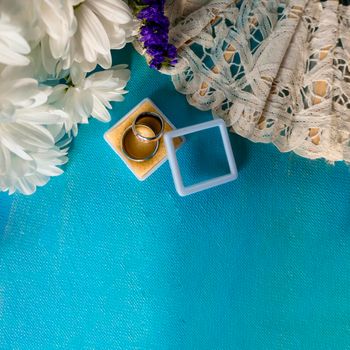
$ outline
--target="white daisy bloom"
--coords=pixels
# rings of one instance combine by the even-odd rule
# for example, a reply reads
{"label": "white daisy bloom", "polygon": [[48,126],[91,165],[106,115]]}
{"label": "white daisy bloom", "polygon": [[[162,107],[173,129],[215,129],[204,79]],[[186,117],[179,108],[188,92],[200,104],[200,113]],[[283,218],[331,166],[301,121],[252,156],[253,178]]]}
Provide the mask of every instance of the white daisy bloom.
{"label": "white daisy bloom", "polygon": [[79,85],[72,85],[60,84],[54,87],[53,92],[49,99],[50,103],[56,107],[61,109],[69,116],[65,121],[65,127],[67,132],[72,130],[73,134],[77,135],[77,125],[80,123],[87,123],[90,116],[104,122],[110,121],[111,117],[108,110],[112,108],[110,102],[114,101],[119,102],[124,100],[124,94],[128,92],[124,89],[130,77],[130,71],[126,69],[127,65],[118,65],[109,70],[102,71],[94,73],[84,79],[80,79]]}
{"label": "white daisy bloom", "polygon": [[[111,67],[112,62],[111,55],[111,49],[122,49],[127,42],[131,41],[137,30],[138,23],[133,17],[131,10],[123,0],[32,0],[37,12],[37,17],[41,27],[46,34],[40,42],[42,53],[43,65],[51,74],[61,69],[65,70],[73,67],[77,70],[88,72],[92,71],[98,64],[106,69]],[[52,66],[53,60],[56,60],[56,66]],[[73,81],[76,82],[73,76]]]}
{"label": "white daisy bloom", "polygon": [[[122,0],[0,0],[0,187],[0,191],[7,191],[11,194],[16,191],[26,194],[33,194],[37,187],[46,184],[50,177],[62,174],[60,166],[66,162],[67,146],[72,135],[77,135],[78,123],[87,123],[90,116],[105,122],[110,120],[111,101],[123,101],[124,89],[130,77],[130,72],[125,65],[116,66],[109,70],[94,73],[86,78],[86,73],[92,71],[98,65],[105,69],[112,67],[111,49],[120,49],[137,34],[138,21],[133,18],[130,7]],[[70,83],[57,85],[53,88],[42,86],[38,82],[53,78],[59,78],[70,76]]]}
{"label": "white daisy bloom", "polygon": [[[133,16],[130,7],[122,0],[1,0],[0,13],[9,13],[12,20],[22,31],[31,47],[35,51],[32,63],[38,64],[38,52],[41,56],[40,65],[51,75],[57,76],[62,70],[67,70],[73,67],[75,71],[91,72],[98,65],[106,69],[111,67],[112,62],[111,55],[111,49],[121,49],[137,34],[139,23]],[[73,74],[72,79],[77,83]],[[27,54],[29,46],[27,46]]]}
{"label": "white daisy bloom", "polygon": [[64,112],[54,109],[46,103],[51,90],[50,88],[40,88],[36,80],[28,78],[11,80],[4,74],[0,74],[0,191],[7,191],[11,194],[16,191],[26,194],[31,194],[36,190],[36,186],[42,186],[47,183],[50,177],[61,174],[62,170],[56,166],[63,165],[67,161],[66,150],[62,150],[55,145],[57,135],[50,131],[47,126],[52,125],[62,125],[65,118]]}
{"label": "white daisy bloom", "polygon": [[24,38],[21,33],[21,29],[12,23],[10,22],[10,18],[6,15],[4,13],[0,13],[0,63],[8,65],[19,66],[23,66],[29,64],[29,59],[25,56],[30,53],[30,47],[28,43]]}

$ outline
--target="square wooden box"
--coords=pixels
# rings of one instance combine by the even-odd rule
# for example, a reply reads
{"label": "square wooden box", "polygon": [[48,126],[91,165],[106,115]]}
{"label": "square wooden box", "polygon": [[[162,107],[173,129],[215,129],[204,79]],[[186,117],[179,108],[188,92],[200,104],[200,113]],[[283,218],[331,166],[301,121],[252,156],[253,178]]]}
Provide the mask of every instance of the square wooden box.
{"label": "square wooden box", "polygon": [[[122,137],[125,130],[130,126],[131,126],[134,120],[140,113],[147,112],[152,112],[157,113],[163,117],[165,124],[164,133],[177,129],[150,99],[147,98],[143,100],[128,113],[117,123],[104,134],[104,138],[112,148],[119,156],[139,180],[142,181],[148,177],[162,165],[167,159],[167,153],[163,138],[160,139],[159,149],[152,159],[142,162],[135,162],[126,158],[122,151]],[[178,137],[174,139],[174,145],[177,150],[184,141],[184,137]]]}

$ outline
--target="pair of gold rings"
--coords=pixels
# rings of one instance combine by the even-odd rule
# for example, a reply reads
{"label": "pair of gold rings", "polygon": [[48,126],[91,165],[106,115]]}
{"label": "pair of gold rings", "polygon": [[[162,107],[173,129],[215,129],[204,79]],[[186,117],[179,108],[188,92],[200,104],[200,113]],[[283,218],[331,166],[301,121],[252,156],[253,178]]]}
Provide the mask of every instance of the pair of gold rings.
{"label": "pair of gold rings", "polygon": [[131,126],[128,127],[125,131],[122,138],[122,150],[125,156],[130,160],[137,162],[141,162],[149,160],[154,157],[158,150],[161,137],[163,136],[164,130],[164,119],[159,115],[152,112],[143,112],[136,117]]}

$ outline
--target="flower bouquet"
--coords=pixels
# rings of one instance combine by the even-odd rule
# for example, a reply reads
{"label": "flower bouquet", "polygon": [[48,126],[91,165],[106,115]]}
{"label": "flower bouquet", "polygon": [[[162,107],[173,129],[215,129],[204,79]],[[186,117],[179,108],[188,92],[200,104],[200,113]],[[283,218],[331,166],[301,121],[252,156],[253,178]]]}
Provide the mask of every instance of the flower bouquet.
{"label": "flower bouquet", "polygon": [[[78,134],[78,124],[88,123],[90,116],[106,123],[111,118],[108,110],[112,108],[111,102],[118,102],[124,100],[125,88],[130,76],[130,72],[125,65],[112,66],[111,49],[122,49],[127,42],[137,41],[144,49],[151,67],[158,69],[176,63],[176,49],[168,43],[168,33],[169,23],[164,14],[164,1],[140,0],[131,2],[130,6],[121,0],[2,0],[0,10],[0,191],[7,191],[11,194],[17,191],[26,194],[32,194],[38,186],[43,186],[49,181],[50,177],[60,175],[63,171],[60,166],[66,163],[70,140]],[[104,70],[95,71],[98,66]]]}

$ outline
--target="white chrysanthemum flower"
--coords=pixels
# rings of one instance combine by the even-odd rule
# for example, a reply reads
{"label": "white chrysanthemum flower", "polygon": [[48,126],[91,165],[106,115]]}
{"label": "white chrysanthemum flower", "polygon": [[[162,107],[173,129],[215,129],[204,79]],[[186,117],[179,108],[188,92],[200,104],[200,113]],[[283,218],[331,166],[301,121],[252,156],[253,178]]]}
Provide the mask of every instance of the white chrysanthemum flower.
{"label": "white chrysanthemum flower", "polygon": [[130,7],[122,0],[1,0],[0,14],[9,14],[12,22],[22,29],[23,34],[32,49],[31,60],[35,69],[40,68],[40,75],[44,76],[42,68],[50,75],[57,76],[61,71],[73,68],[71,75],[73,82],[78,83],[77,77],[81,75],[80,71],[89,72],[95,69],[98,64],[105,69],[110,68],[112,63],[111,54],[111,49],[122,49],[137,33],[139,22],[133,17]]}
{"label": "white chrysanthemum flower", "polygon": [[112,108],[110,102],[114,101],[118,102],[124,100],[123,94],[128,93],[124,89],[130,77],[130,71],[126,69],[127,65],[118,65],[109,70],[102,71],[94,73],[84,79],[80,79],[79,85],[72,85],[60,84],[54,87],[53,92],[49,99],[50,103],[56,107],[62,109],[68,116],[65,122],[65,127],[67,132],[71,130],[75,136],[77,133],[77,127],[79,123],[87,123],[90,116],[107,123],[111,118],[108,109]]}
{"label": "white chrysanthemum flower", "polygon": [[56,166],[66,163],[66,150],[62,150],[55,145],[57,133],[50,131],[47,126],[58,129],[65,119],[64,112],[52,109],[46,102],[52,89],[39,87],[36,80],[28,78],[23,78],[11,80],[4,70],[0,75],[0,191],[7,191],[11,194],[16,191],[31,195],[37,187],[46,184],[50,177],[61,174],[62,170]]}
{"label": "white chrysanthemum flower", "polygon": [[0,13],[0,63],[8,65],[19,66],[23,66],[28,64],[29,60],[26,56],[30,51],[30,46],[21,34],[21,29],[12,23],[10,22],[10,18],[6,15],[4,13]]}
{"label": "white chrysanthemum flower", "polygon": [[36,10],[38,21],[45,35],[41,41],[42,58],[44,66],[51,75],[62,69],[65,70],[74,67],[72,79],[76,83],[74,72],[81,70],[85,72],[91,72],[98,64],[106,69],[111,67],[112,62],[111,55],[111,49],[121,49],[136,34],[137,24],[128,5],[122,0],[32,0]]}
{"label": "white chrysanthemum flower", "polygon": [[[98,72],[86,77],[86,73],[92,71],[98,64],[106,69],[112,66],[111,49],[120,49],[137,33],[138,21],[133,18],[130,9],[123,0],[0,0],[0,187],[0,191],[19,192],[30,194],[34,192],[37,186],[42,186],[53,176],[59,175],[62,171],[59,166],[67,161],[65,148],[72,134],[76,136],[79,123],[87,123],[90,116],[103,121],[111,120],[108,109],[112,108],[110,101],[122,101],[125,87],[131,72],[124,66],[118,66],[108,71]],[[41,87],[38,82],[53,78],[59,78],[70,76],[69,83],[57,85],[52,89],[48,87]]]}

